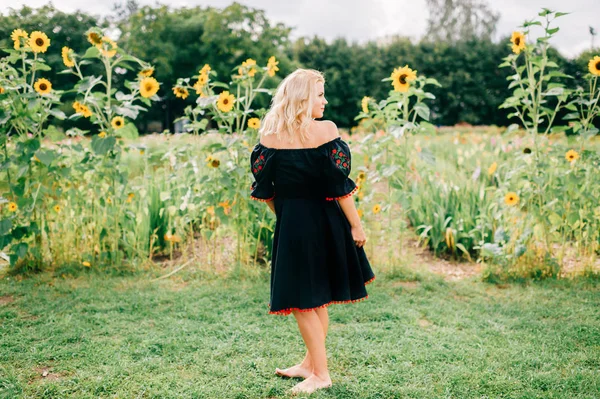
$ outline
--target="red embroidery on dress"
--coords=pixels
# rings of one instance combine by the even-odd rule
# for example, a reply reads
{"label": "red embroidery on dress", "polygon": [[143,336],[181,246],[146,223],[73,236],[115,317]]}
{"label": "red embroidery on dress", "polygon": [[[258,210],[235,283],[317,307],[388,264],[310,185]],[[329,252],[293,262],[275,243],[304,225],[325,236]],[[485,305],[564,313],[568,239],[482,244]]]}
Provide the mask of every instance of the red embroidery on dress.
{"label": "red embroidery on dress", "polygon": [[347,155],[345,154],[341,151],[338,152],[336,149],[332,149],[331,154],[331,159],[336,162],[335,163],[338,168],[346,172],[349,172],[349,167],[350,161]]}
{"label": "red embroidery on dress", "polygon": [[253,164],[252,170],[254,174],[257,174],[260,170],[261,172],[263,168],[266,163],[266,161],[264,155],[261,154],[259,157],[257,157]]}
{"label": "red embroidery on dress", "polygon": [[[333,304],[343,304],[354,303],[362,301],[368,298],[368,294],[367,296],[355,300],[337,301],[332,301],[317,307],[304,309],[296,308],[290,308],[278,311],[269,311],[269,314],[280,315],[286,316],[292,313],[292,311],[305,312],[309,312],[315,309],[325,308]],[[375,280],[375,276],[363,284],[367,285]]]}

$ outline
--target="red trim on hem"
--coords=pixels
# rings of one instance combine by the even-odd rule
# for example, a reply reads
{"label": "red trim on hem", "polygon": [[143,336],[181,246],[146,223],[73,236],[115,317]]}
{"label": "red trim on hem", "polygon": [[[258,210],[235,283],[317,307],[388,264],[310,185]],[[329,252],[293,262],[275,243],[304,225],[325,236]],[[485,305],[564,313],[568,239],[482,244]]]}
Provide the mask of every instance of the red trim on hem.
{"label": "red trim on hem", "polygon": [[337,197],[326,197],[326,200],[329,201],[337,200],[345,198],[351,196],[357,192],[359,188],[357,186],[349,193],[343,196]]}
{"label": "red trim on hem", "polygon": [[274,200],[275,196],[272,197],[268,199],[263,199],[255,197],[251,195],[250,198],[257,201],[266,202],[273,200]]}
{"label": "red trim on hem", "polygon": [[[368,295],[364,297],[355,300],[337,301],[332,301],[328,303],[316,307],[303,309],[297,308],[290,308],[282,310],[276,311],[268,311],[269,314],[286,316],[291,315],[292,311],[305,312],[309,312],[315,309],[325,308],[333,304],[343,304],[354,303],[366,300],[369,296]],[[375,276],[364,283],[366,285],[374,281],[376,277]]]}

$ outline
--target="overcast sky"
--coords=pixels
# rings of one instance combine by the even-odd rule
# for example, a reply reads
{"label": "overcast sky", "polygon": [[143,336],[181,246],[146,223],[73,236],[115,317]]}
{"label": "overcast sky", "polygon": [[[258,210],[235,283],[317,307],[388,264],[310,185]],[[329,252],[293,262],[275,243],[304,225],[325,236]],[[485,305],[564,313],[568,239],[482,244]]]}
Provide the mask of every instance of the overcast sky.
{"label": "overcast sky", "polygon": [[[319,35],[329,40],[343,36],[349,40],[362,42],[388,35],[399,34],[418,40],[422,37],[425,31],[428,14],[425,0],[250,0],[240,0],[239,2],[255,8],[265,10],[267,17],[273,22],[281,22],[293,28],[292,37]],[[496,37],[509,34],[526,20],[534,18],[542,7],[571,14],[557,19],[560,29],[552,43],[566,56],[572,57],[591,46],[590,26],[600,33],[600,0],[503,0],[489,3],[501,16],[497,29]],[[103,15],[110,13],[114,0],[94,1],[84,0],[56,0],[52,3],[58,9],[67,12],[79,9],[92,14]],[[175,8],[199,5],[205,6],[224,7],[230,4],[232,0],[163,0],[159,2]],[[37,7],[47,3],[47,0],[1,0],[0,12],[6,13],[10,7],[19,9],[21,5]],[[139,4],[148,5],[156,4],[155,0],[139,0]],[[600,36],[595,38],[595,46],[600,45]]]}

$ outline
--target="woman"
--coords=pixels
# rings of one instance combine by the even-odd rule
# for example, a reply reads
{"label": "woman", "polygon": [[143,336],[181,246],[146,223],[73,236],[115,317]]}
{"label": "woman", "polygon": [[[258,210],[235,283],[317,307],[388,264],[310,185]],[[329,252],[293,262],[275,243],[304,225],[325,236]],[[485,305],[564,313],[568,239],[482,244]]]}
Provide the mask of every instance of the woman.
{"label": "woman", "polygon": [[300,377],[306,379],[292,389],[293,393],[310,393],[332,385],[328,370],[325,343],[328,326],[327,305],[354,302],[368,298],[365,285],[375,279],[363,247],[367,239],[362,227],[352,196],[357,190],[356,184],[349,178],[351,158],[350,147],[341,139],[334,122],[314,120],[322,117],[327,100],[324,95],[324,77],[319,71],[298,69],[281,82],[260,130],[261,136],[251,155],[251,167],[254,179],[251,196],[254,200],[264,201],[276,215],[272,257],[270,314],[285,315],[294,314],[307,349],[306,356],[300,364],[283,370],[276,369],[276,374],[287,377]]}

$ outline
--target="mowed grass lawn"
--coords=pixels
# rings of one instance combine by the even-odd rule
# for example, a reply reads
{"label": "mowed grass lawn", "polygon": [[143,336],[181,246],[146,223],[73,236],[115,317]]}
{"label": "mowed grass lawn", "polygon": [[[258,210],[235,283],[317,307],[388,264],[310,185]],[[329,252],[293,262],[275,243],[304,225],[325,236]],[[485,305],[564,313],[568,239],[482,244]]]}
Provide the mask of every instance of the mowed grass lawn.
{"label": "mowed grass lawn", "polygon": [[[154,282],[150,274],[122,277],[91,275],[54,278],[48,274],[18,281],[4,278],[0,284],[0,396],[7,398],[285,398],[298,380],[285,380],[274,375],[275,368],[289,366],[301,360],[304,348],[294,317],[267,315],[269,288],[268,275],[255,279],[218,279],[192,273]],[[357,303],[330,306],[330,330],[327,343],[333,387],[310,395],[315,398],[600,398],[600,284],[598,280],[554,281],[499,286],[473,281],[447,282],[435,275],[408,272],[400,268],[393,273],[379,273],[375,282],[368,286],[369,300]]]}

